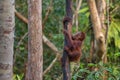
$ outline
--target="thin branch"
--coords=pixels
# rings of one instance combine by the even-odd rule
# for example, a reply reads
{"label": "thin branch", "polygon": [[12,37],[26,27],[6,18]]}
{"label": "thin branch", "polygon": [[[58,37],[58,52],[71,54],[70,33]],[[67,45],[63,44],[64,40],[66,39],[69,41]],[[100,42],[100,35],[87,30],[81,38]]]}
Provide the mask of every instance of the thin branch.
{"label": "thin branch", "polygon": [[43,21],[42,25],[44,26],[47,20],[50,13],[52,9],[52,6],[53,0],[51,0],[48,8],[44,18]]}
{"label": "thin branch", "polygon": [[[48,45],[53,51],[58,52],[56,54],[59,52],[56,46],[51,42],[47,39],[48,38],[44,36],[46,35],[43,35],[43,39],[44,43]],[[18,12],[16,10],[15,12],[16,16],[20,18],[19,19],[23,20],[25,23],[28,23],[28,20]],[[24,37],[26,37],[28,33],[25,33],[23,37],[20,41],[18,42],[23,42],[21,41],[25,38]],[[17,47],[19,47],[18,45]],[[19,43],[19,44],[20,44],[21,43]]]}
{"label": "thin branch", "polygon": [[106,41],[105,41],[107,45],[108,34],[110,23],[109,19],[110,21],[110,14],[109,9],[110,5],[109,0],[108,1],[107,3],[106,1],[106,12],[107,16],[106,14],[107,18],[106,21],[107,19],[106,31],[106,36],[105,34]]}
{"label": "thin branch", "polygon": [[78,31],[78,12],[81,6],[82,2],[82,0],[79,0],[76,10],[76,31]]}
{"label": "thin branch", "polygon": [[77,6],[73,16],[73,23],[72,21],[73,25],[75,20],[76,27],[76,31],[78,31],[78,13],[82,3],[82,0],[77,0],[76,3]]}
{"label": "thin branch", "polygon": [[56,46],[51,42],[47,39],[48,38],[43,35],[43,42],[49,46],[54,52],[58,53],[58,50]]}
{"label": "thin branch", "polygon": [[20,40],[17,45],[17,48],[20,46],[23,40],[28,34],[28,32],[24,34]]}
{"label": "thin branch", "polygon": [[50,70],[53,66],[57,60],[59,56],[58,54],[53,61],[51,63],[46,69],[45,71],[44,69],[43,76],[49,71],[50,71]]}
{"label": "thin branch", "polygon": [[16,9],[15,11],[15,15],[19,18],[24,22],[28,24],[28,22],[27,18],[26,18],[18,12],[17,11]]}
{"label": "thin branch", "polygon": [[[115,7],[110,13],[111,14],[117,10],[120,6],[119,5]],[[108,5],[108,9],[109,11],[109,7]],[[108,4],[109,4],[109,3],[108,2]]]}

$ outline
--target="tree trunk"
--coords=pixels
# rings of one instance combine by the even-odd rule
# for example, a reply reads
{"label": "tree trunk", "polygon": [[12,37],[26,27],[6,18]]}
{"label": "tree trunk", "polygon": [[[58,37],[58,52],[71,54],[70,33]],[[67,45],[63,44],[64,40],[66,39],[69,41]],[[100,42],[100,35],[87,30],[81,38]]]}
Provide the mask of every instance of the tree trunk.
{"label": "tree trunk", "polygon": [[95,50],[96,50],[95,54],[97,54],[97,59],[98,61],[97,62],[101,60],[104,54],[106,54],[106,47],[105,38],[104,31],[103,31],[101,22],[97,9],[96,5],[95,0],[88,0],[89,7],[90,9],[91,19],[93,26],[94,35],[95,39]]}
{"label": "tree trunk", "polygon": [[[98,11],[99,16],[101,24],[102,30],[104,32],[102,32],[105,38],[105,46],[107,46],[107,42],[106,44],[108,30],[107,26],[105,25],[106,15],[105,17],[106,11],[106,1],[104,0],[96,0],[97,11]],[[105,51],[105,52],[102,56],[102,59],[105,64],[107,61],[107,57],[106,53],[108,51]]]}
{"label": "tree trunk", "polygon": [[[105,45],[107,46],[106,40],[107,40],[108,27],[105,25],[106,15],[105,17],[107,7],[106,9],[106,0],[96,0],[97,10],[98,10],[99,16],[101,23],[102,29],[104,32],[103,33],[105,37]],[[107,51],[104,51],[106,52],[102,55],[102,59],[103,63],[107,63]],[[104,71],[104,73],[103,80],[107,80],[107,71]]]}
{"label": "tree trunk", "polygon": [[[107,54],[106,56],[107,50],[106,52],[107,43],[106,42],[108,29],[106,25],[105,24],[105,20],[106,6],[106,1],[104,0],[88,0],[89,8],[90,8],[91,18],[93,26],[94,33],[95,37],[96,46],[95,50],[96,48],[96,53],[99,60],[98,59],[98,63],[101,59],[103,62],[103,63],[107,63]],[[103,80],[107,80],[107,76],[105,75],[107,75],[107,71],[105,71],[104,70],[103,75],[104,73]]]}
{"label": "tree trunk", "polygon": [[0,80],[14,80],[12,79],[13,75],[13,70],[12,72],[13,68],[13,53],[14,37],[14,28],[15,22],[14,17],[15,19],[14,14],[14,0],[0,0]]}
{"label": "tree trunk", "polygon": [[43,64],[43,56],[42,52],[43,54],[42,41],[42,15],[41,17],[42,11],[42,0],[28,0],[28,12],[29,16],[28,19],[29,17],[28,26],[28,66],[26,76],[26,80],[43,80],[42,78],[43,66],[42,68]]}
{"label": "tree trunk", "polygon": [[[63,76],[63,80],[71,80],[71,75],[70,72],[71,74],[70,69],[70,62],[68,57],[68,53],[64,48],[63,50],[63,55],[61,60],[62,62],[62,66]],[[66,2],[66,16],[70,18],[71,18],[71,21],[73,16],[72,7],[72,0],[65,0]],[[68,22],[65,22],[64,25],[64,30],[67,30],[70,34],[71,32],[72,28],[72,24],[71,26],[67,25],[72,23]],[[69,44],[67,40],[66,36],[64,36],[64,46],[68,45]]]}

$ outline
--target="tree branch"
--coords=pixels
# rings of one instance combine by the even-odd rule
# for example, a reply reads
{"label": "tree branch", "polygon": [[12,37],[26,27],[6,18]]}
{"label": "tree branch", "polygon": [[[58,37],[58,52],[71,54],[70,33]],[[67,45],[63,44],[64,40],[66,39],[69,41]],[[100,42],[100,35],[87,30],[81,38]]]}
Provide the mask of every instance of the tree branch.
{"label": "tree branch", "polygon": [[59,56],[60,55],[56,55],[55,59],[51,62],[51,63],[46,69],[45,71],[44,69],[43,76],[52,68],[52,67],[57,60]]}
{"label": "tree branch", "polygon": [[52,7],[53,0],[51,0],[46,13],[44,18],[43,21],[42,25],[44,26],[48,18],[50,11],[51,13]]}
{"label": "tree branch", "polygon": [[[44,43],[48,45],[52,50],[56,52],[57,55],[59,51],[58,50],[56,46],[51,42],[47,39],[48,38],[44,36],[46,35],[43,35],[43,39]],[[18,12],[16,10],[15,12],[16,16],[20,19],[26,23],[28,23],[28,20]],[[25,36],[27,36],[28,33],[25,33],[24,37],[22,38],[21,39],[19,42],[19,46],[20,44],[21,41],[22,43],[22,39],[23,40]],[[18,47],[18,46],[17,45],[17,47]]]}

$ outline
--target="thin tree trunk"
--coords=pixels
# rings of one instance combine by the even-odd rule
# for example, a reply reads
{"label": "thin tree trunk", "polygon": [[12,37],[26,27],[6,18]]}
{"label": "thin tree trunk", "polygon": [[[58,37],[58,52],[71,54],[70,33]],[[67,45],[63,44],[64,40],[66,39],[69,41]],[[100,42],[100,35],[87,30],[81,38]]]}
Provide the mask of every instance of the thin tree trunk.
{"label": "thin tree trunk", "polygon": [[0,0],[0,80],[14,80],[12,79],[13,75],[13,70],[12,72],[13,68],[13,53],[14,37],[14,23],[15,25],[14,17],[15,19],[14,14],[14,0]]}
{"label": "thin tree trunk", "polygon": [[27,14],[29,14],[28,29],[28,66],[26,76],[26,80],[43,80],[42,78],[43,72],[42,74],[43,70],[43,66],[42,68],[43,64],[43,55],[42,40],[42,15],[41,17],[42,13],[42,0],[28,0],[28,9],[29,13]]}
{"label": "thin tree trunk", "polygon": [[[70,62],[67,54],[69,53],[65,51],[65,48],[63,51],[62,62],[62,66],[63,76],[63,80],[71,80],[70,67]],[[71,21],[73,16],[72,7],[72,0],[65,0],[66,2],[66,16],[70,18],[71,18]],[[65,22],[64,27],[64,29],[69,31],[69,33],[71,33],[71,29],[73,29],[69,26],[67,25],[71,22]],[[69,44],[66,38],[66,36],[64,36],[64,46]]]}

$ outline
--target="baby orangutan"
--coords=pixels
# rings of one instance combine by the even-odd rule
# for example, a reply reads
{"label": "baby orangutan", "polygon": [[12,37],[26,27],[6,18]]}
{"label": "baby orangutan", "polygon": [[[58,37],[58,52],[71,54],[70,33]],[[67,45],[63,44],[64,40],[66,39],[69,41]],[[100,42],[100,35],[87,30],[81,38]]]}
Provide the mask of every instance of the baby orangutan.
{"label": "baby orangutan", "polygon": [[63,30],[63,32],[65,36],[67,41],[67,45],[64,46],[64,50],[68,53],[68,55],[70,62],[75,62],[79,61],[82,54],[81,50],[81,46],[83,41],[85,38],[85,33],[81,32],[79,32],[74,35],[72,35],[69,31],[65,30]]}

